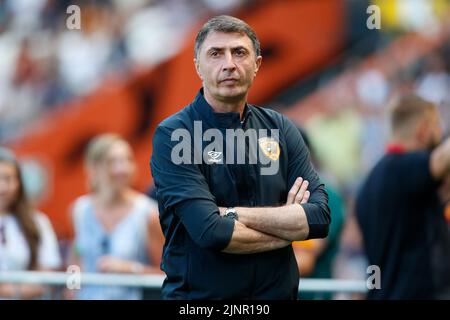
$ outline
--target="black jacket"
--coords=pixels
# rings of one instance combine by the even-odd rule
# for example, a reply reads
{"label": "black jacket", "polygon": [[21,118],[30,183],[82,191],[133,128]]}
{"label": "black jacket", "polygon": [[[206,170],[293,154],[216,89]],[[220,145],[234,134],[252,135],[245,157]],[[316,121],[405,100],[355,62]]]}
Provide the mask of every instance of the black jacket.
{"label": "black jacket", "polygon": [[[303,207],[306,213],[310,230],[309,238],[326,237],[330,218],[328,198],[323,185],[310,162],[309,153],[296,126],[284,116],[274,111],[246,104],[242,122],[239,113],[215,113],[200,91],[193,103],[160,123],[154,135],[151,167],[157,192],[162,228],[166,239],[161,266],[167,276],[163,286],[163,297],[169,299],[296,299],[299,276],[294,254],[291,246],[272,251],[254,254],[230,254],[221,252],[230,242],[235,220],[220,217],[218,206],[229,207],[241,206],[246,207],[277,206],[285,204],[289,189],[299,175],[309,181],[310,199]],[[202,132],[194,132],[200,125],[204,134],[207,129],[216,129],[225,136],[228,129],[242,129],[246,134],[251,129],[279,129],[279,157],[273,145],[262,144],[247,138],[244,164],[238,164],[237,156],[231,157],[232,151],[239,152],[238,143],[232,144],[228,141],[223,141],[223,148],[217,147],[219,153],[208,155],[210,141],[203,141],[195,147],[194,136],[201,137]],[[184,153],[178,148],[183,140],[192,146],[192,150]],[[259,149],[257,162],[252,161],[250,150]],[[277,167],[276,172],[262,173],[271,166]],[[269,156],[263,154],[261,147],[269,151]],[[185,163],[179,163],[179,157],[183,157]],[[270,155],[275,159],[268,163]],[[201,157],[204,151],[206,161]],[[174,156],[178,157],[174,164]]]}

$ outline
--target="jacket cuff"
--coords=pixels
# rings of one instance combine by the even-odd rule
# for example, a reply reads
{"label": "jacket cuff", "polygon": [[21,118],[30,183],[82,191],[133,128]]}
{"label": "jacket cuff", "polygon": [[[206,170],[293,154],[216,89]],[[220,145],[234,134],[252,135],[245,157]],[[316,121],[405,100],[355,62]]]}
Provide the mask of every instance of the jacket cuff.
{"label": "jacket cuff", "polygon": [[321,209],[318,205],[310,203],[306,203],[301,205],[305,212],[308,223],[309,229],[309,233],[307,239],[321,238],[325,238],[328,234],[330,221],[327,217],[324,216]]}

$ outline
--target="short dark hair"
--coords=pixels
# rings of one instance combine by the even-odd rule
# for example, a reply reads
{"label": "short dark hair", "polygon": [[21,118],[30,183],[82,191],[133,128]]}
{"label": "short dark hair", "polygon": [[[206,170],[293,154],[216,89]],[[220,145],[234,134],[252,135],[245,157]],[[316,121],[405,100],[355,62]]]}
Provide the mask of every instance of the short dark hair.
{"label": "short dark hair", "polygon": [[212,18],[206,22],[197,34],[195,41],[195,45],[194,52],[195,58],[198,58],[198,54],[200,50],[200,48],[210,31],[214,31],[228,33],[237,33],[244,34],[248,36],[252,42],[256,55],[257,56],[261,55],[260,43],[253,29],[245,22],[237,18],[231,16],[225,15],[221,15]]}
{"label": "short dark hair", "polygon": [[407,94],[409,95],[402,96],[393,106],[390,111],[390,121],[391,129],[393,133],[399,133],[408,134],[412,124],[413,125],[416,124],[419,119],[422,119],[427,116],[430,112],[437,111],[437,107],[433,103],[429,102],[414,94]]}

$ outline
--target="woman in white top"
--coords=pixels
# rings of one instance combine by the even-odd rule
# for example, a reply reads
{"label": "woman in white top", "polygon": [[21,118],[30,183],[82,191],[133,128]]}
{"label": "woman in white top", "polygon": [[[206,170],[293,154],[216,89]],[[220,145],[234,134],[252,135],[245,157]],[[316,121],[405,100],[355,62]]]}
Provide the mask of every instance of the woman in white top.
{"label": "woman in white top", "polygon": [[[164,239],[159,224],[157,206],[153,200],[131,188],[132,179],[135,172],[135,166],[132,150],[129,144],[119,136],[114,134],[105,134],[97,137],[88,145],[85,161],[88,175],[89,185],[91,192],[77,199],[72,207],[72,216],[75,233],[74,246],[74,263],[78,264],[83,272],[139,273],[162,273],[159,267]],[[77,299],[142,299],[142,289],[111,286],[85,285],[75,292]]]}
{"label": "woman in white top", "polygon": [[[0,147],[0,271],[46,270],[48,271],[60,268],[61,262],[57,241],[49,219],[43,214],[35,211],[31,206],[25,192],[19,163],[12,152]],[[0,298],[16,298],[29,299],[42,297],[48,289],[44,286],[31,284],[22,284],[0,283]]]}

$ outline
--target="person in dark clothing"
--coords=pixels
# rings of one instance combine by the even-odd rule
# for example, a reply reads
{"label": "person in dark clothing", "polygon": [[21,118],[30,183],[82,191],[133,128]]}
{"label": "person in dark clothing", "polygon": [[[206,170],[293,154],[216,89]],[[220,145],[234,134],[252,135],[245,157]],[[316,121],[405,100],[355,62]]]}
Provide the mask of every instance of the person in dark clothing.
{"label": "person in dark clothing", "polygon": [[441,287],[448,283],[448,270],[439,273],[437,267],[450,266],[448,262],[450,255],[435,263],[437,253],[447,249],[443,245],[448,238],[442,205],[438,197],[438,189],[440,182],[450,172],[450,138],[439,144],[442,136],[438,111],[434,105],[414,95],[401,98],[392,108],[390,117],[392,137],[386,153],[369,174],[358,194],[356,204],[356,214],[362,232],[365,251],[370,265],[378,265],[381,273],[381,288],[369,290],[367,299],[431,299],[436,298]]}
{"label": "person in dark clothing", "polygon": [[248,91],[261,63],[259,43],[254,32],[245,22],[230,16],[217,16],[208,21],[198,33],[195,46],[195,67],[204,85],[190,105],[160,123],[154,134],[151,168],[157,193],[162,228],[166,238],[161,266],[167,276],[163,284],[162,293],[164,299],[297,299],[299,276],[291,241],[326,237],[330,220],[327,195],[323,185],[311,164],[308,151],[300,134],[292,122],[277,112],[248,104],[247,99]]}

